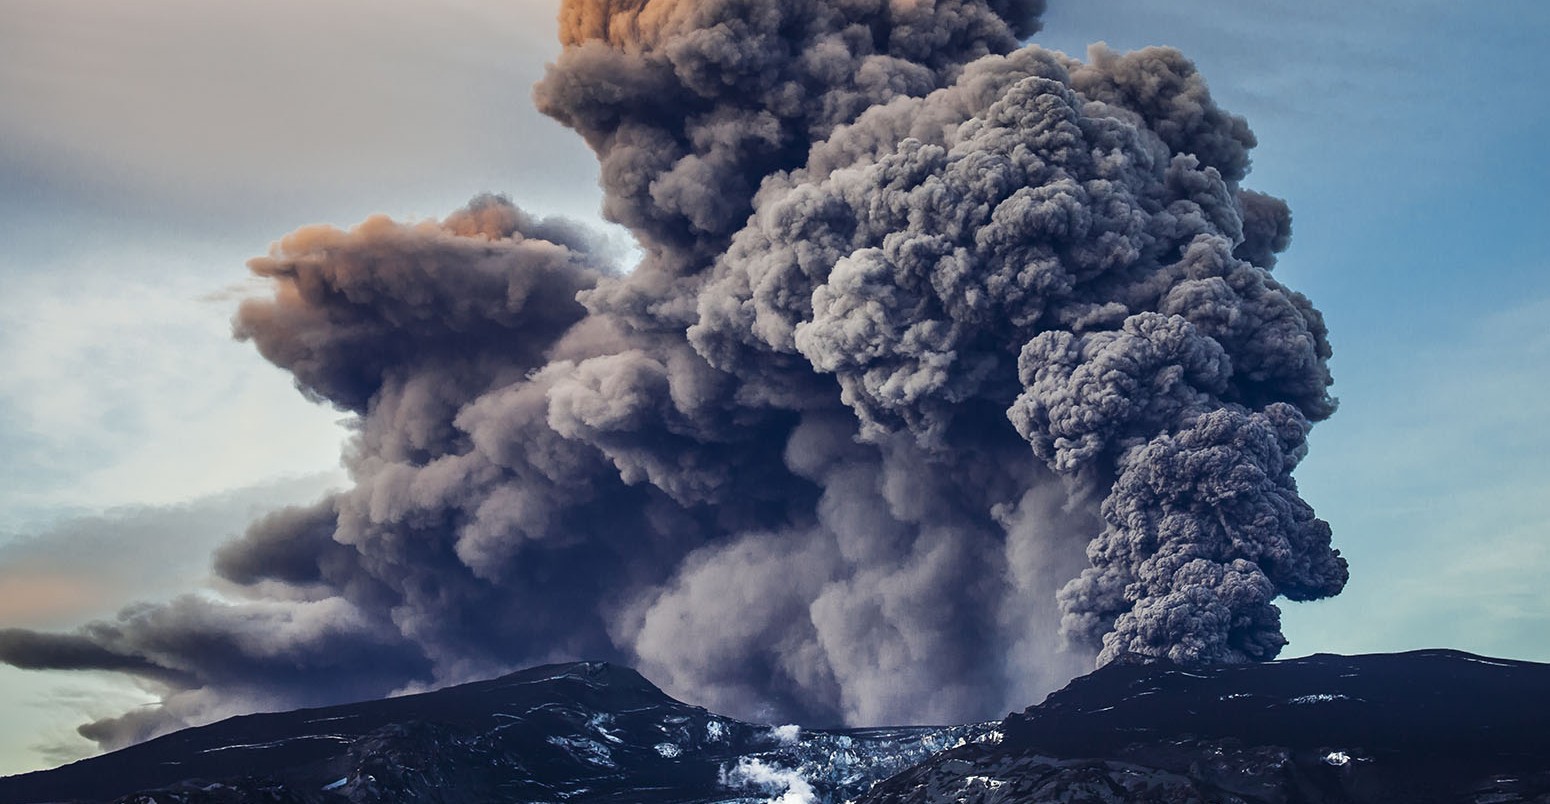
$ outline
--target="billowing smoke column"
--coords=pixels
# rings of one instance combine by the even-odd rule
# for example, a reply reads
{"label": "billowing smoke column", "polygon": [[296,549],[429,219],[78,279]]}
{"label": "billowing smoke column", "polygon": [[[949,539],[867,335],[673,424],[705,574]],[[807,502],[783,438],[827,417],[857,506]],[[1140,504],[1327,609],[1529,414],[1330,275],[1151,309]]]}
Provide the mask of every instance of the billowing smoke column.
{"label": "billowing smoke column", "polygon": [[310,396],[355,413],[358,431],[346,458],[355,486],[307,508],[276,512],[216,554],[231,603],[190,596],[64,635],[0,632],[0,659],[25,667],[95,667],[139,674],[168,690],[163,708],[85,728],[108,746],[234,709],[312,703],[455,682],[545,660],[587,656],[629,661],[679,695],[731,714],[822,723],[943,722],[994,716],[1127,651],[1201,662],[1272,659],[1284,643],[1274,598],[1311,599],[1338,593],[1347,569],[1291,478],[1312,422],[1330,415],[1328,346],[1319,312],[1270,274],[1289,237],[1289,212],[1278,199],[1241,189],[1254,139],[1243,121],[1216,108],[1194,68],[1174,50],[1092,51],[1086,63],[1018,43],[1039,28],[1037,0],[567,0],[560,17],[566,49],[535,93],[539,107],[582,134],[602,159],[607,215],[634,231],[645,257],[623,274],[589,233],[484,196],[443,222],[408,225],[375,218],[350,231],[303,228],[251,266],[275,285],[274,298],[244,303],[235,327]]}

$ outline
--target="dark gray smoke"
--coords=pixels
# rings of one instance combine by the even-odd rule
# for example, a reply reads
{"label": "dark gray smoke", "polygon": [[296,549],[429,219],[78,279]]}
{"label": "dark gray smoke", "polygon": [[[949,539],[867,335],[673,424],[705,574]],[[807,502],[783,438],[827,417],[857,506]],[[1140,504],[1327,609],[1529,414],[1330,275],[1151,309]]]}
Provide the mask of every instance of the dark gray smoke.
{"label": "dark gray smoke", "polygon": [[627,660],[680,695],[734,715],[813,722],[955,721],[995,716],[1129,650],[1195,662],[1269,659],[1284,645],[1274,598],[1309,599],[1338,593],[1347,569],[1292,479],[1311,423],[1331,414],[1328,340],[1318,311],[1271,275],[1275,255],[1289,245],[1290,215],[1280,200],[1242,189],[1254,140],[1245,122],[1218,109],[1190,63],[1171,49],[1090,53],[1086,63],[1018,43],[1038,28],[1039,0],[567,0],[560,15],[565,51],[535,92],[539,106],[583,135],[602,160],[607,215],[634,231],[645,257],[630,273],[614,271],[593,235],[485,196],[437,225],[370,220],[348,233],[320,226],[293,233],[251,268],[274,282],[275,297],[243,304],[235,328],[311,396],[356,414],[357,433],[345,458],[355,486],[309,508],[276,512],[216,554],[227,602],[194,596],[59,637],[0,631],[0,660],[31,667],[96,667],[137,673],[168,690],[163,710],[88,728],[107,745],[229,709],[373,695],[482,677],[518,665],[579,656]]}

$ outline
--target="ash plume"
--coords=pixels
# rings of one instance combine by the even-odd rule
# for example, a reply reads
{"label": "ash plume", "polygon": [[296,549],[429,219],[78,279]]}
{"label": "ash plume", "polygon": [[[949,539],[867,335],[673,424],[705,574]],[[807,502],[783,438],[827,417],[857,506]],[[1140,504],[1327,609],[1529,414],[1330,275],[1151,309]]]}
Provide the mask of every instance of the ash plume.
{"label": "ash plume", "polygon": [[1020,43],[1038,29],[1042,1],[567,0],[559,14],[565,50],[534,92],[539,107],[582,135],[601,159],[607,216],[632,230],[645,256],[621,271],[595,235],[485,195],[443,221],[407,225],[376,217],[351,230],[302,228],[250,264],[276,291],[239,309],[235,329],[310,396],[354,414],[356,432],[344,460],[355,485],[312,506],[273,513],[215,555],[224,600],[194,595],[58,637],[0,630],[0,659],[20,666],[106,668],[136,674],[167,691],[162,709],[86,728],[107,747],[241,707],[310,703],[454,683],[541,661],[586,657],[628,661],[676,694],[737,717],[815,723],[952,722],[997,716],[1126,651],[1196,662],[1268,660],[1284,645],[1275,598],[1305,600],[1339,593],[1347,567],[1292,479],[1311,424],[1332,414],[1326,331],[1317,309],[1270,272],[1290,237],[1290,213],[1279,199],[1243,188],[1254,138],[1245,121],[1218,109],[1191,63],[1170,48],[1120,54],[1096,46],[1083,61]]}

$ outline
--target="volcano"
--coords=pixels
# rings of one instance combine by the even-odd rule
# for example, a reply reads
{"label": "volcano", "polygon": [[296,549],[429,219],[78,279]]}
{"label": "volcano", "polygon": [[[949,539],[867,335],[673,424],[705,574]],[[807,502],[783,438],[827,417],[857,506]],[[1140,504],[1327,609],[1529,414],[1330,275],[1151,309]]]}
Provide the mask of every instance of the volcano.
{"label": "volcano", "polygon": [[243,716],[180,732],[59,768],[0,779],[0,802],[181,802],[753,802],[1222,802],[1310,804],[1329,802],[1550,802],[1550,665],[1486,658],[1451,650],[1350,656],[1321,655],[1269,663],[1185,667],[1163,660],[1123,657],[997,723],[857,729],[820,729],[741,722],[673,699],[630,668],[598,662],[549,665],[439,691],[324,708]]}

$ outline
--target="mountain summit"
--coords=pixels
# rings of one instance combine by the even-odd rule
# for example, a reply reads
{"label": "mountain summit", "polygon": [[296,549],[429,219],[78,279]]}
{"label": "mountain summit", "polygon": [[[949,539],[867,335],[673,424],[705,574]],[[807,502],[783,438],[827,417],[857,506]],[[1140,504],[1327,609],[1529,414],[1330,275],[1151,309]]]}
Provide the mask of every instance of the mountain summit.
{"label": "mountain summit", "polygon": [[178,804],[372,802],[756,802],[790,794],[793,801],[844,800],[861,794],[875,782],[957,744],[994,735],[994,724],[810,731],[791,725],[773,727],[740,722],[672,699],[632,669],[607,663],[585,662],[537,667],[494,679],[421,694],[323,708],[244,716],[179,732],[60,768],[0,779],[0,803],[13,804],[62,801]]}
{"label": "mountain summit", "polygon": [[1479,657],[1458,651],[1426,650],[1404,653],[1355,656],[1321,655],[1268,663],[1184,667],[1165,660],[1129,656],[1074,681],[1039,705],[1005,719],[1000,744],[959,747],[878,786],[863,800],[872,804],[915,802],[1251,802],[1267,804],[1502,804],[1550,801],[1550,665]]}
{"label": "mountain summit", "polygon": [[677,701],[628,668],[602,663],[550,665],[434,692],[318,709],[246,716],[187,730],[57,769],[0,779],[0,800],[12,804],[61,801],[177,804],[383,802],[737,802],[911,804],[946,802],[1212,802],[1251,804],[1415,803],[1550,804],[1550,666],[1437,650],[1349,657],[1322,655],[1270,663],[1185,667],[1164,660],[1122,658],[996,724],[835,730],[748,724]]}

